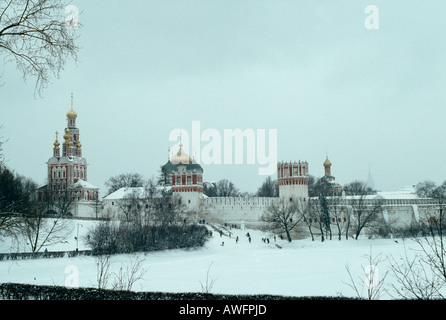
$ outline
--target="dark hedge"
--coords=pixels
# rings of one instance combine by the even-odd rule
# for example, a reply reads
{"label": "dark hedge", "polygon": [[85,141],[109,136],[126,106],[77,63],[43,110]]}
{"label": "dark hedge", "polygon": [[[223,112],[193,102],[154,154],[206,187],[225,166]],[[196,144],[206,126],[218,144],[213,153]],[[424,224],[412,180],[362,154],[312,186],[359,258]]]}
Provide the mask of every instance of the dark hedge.
{"label": "dark hedge", "polygon": [[126,291],[104,290],[99,290],[95,288],[68,288],[61,286],[43,286],[27,284],[9,283],[0,284],[0,298],[6,300],[356,300],[351,298],[341,297],[322,297],[318,296],[310,297],[299,297],[261,294],[259,295],[241,295],[219,294],[209,294],[194,292],[178,293],[156,292],[140,292]]}

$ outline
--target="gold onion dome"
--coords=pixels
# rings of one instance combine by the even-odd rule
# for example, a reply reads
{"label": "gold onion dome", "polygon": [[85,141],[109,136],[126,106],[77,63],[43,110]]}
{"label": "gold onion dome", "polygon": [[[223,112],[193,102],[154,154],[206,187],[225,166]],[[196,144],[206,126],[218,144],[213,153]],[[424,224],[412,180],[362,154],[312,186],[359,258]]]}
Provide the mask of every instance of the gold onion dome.
{"label": "gold onion dome", "polygon": [[60,144],[58,141],[58,132],[56,132],[56,139],[54,143],[54,147],[57,148],[61,145]]}
{"label": "gold onion dome", "polygon": [[171,162],[176,165],[181,164],[188,164],[192,162],[192,161],[189,155],[186,154],[182,149],[183,144],[180,144],[180,148],[178,152],[171,158]]}
{"label": "gold onion dome", "polygon": [[63,136],[65,140],[65,142],[70,148],[72,145],[72,140],[71,142],[72,137],[68,128],[66,128],[65,131],[65,135]]}
{"label": "gold onion dome", "polygon": [[77,117],[77,113],[74,111],[72,105],[70,111],[68,111],[66,115],[68,119],[75,119]]}
{"label": "gold onion dome", "polygon": [[68,111],[66,115],[68,119],[75,119],[77,117],[77,113],[73,110],[73,92],[71,95],[71,107],[70,111]]}
{"label": "gold onion dome", "polygon": [[325,162],[323,164],[324,167],[331,166],[332,165],[330,161],[329,162],[328,157],[327,155]]}

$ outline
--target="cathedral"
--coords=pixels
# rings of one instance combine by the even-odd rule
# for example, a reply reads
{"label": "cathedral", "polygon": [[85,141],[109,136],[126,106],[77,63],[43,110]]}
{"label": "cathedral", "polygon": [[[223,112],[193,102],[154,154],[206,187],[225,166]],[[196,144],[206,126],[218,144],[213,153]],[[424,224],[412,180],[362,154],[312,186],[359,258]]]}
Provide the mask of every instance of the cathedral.
{"label": "cathedral", "polygon": [[200,164],[199,164],[182,150],[183,145],[180,143],[178,152],[168,160],[166,164],[162,166],[162,172],[164,176],[164,184],[171,189],[172,193],[181,195],[183,201],[190,210],[199,210],[200,206],[200,200],[203,196],[203,170]]}
{"label": "cathedral", "polygon": [[47,185],[40,187],[38,191],[39,200],[44,201],[51,199],[55,200],[60,197],[66,197],[74,202],[72,215],[78,215],[93,202],[99,201],[99,189],[93,185],[87,182],[87,170],[88,164],[82,153],[82,145],[80,141],[80,131],[76,124],[77,114],[73,108],[73,94],[71,97],[71,108],[66,114],[66,118],[67,124],[64,130],[62,149],[61,151],[58,133],[56,130],[56,138],[53,144],[53,155],[47,160]]}

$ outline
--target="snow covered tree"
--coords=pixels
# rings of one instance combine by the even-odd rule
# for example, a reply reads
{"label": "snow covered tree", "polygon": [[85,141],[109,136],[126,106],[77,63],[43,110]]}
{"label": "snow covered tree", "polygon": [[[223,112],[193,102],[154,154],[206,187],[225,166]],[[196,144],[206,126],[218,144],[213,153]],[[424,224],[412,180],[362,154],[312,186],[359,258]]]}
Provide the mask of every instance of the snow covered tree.
{"label": "snow covered tree", "polygon": [[432,197],[433,194],[435,189],[437,188],[436,184],[432,181],[428,180],[420,182],[416,186],[416,192],[419,197],[423,198]]}

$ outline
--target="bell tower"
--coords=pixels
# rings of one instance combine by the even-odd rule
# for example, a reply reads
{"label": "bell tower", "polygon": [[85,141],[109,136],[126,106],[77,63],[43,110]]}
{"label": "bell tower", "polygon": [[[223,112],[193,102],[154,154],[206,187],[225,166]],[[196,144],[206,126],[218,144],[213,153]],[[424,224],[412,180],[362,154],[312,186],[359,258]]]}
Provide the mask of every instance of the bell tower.
{"label": "bell tower", "polygon": [[53,156],[48,160],[47,165],[48,169],[47,171],[48,183],[45,187],[39,188],[39,198],[43,200],[47,194],[56,195],[68,195],[74,200],[82,200],[86,201],[98,199],[98,189],[87,182],[87,161],[82,155],[82,146],[79,139],[79,130],[76,126],[77,114],[73,108],[73,94],[71,94],[71,108],[66,114],[67,127],[64,130],[62,146],[62,150],[60,150],[60,144],[58,140],[58,133],[56,130],[56,139],[53,145]]}

